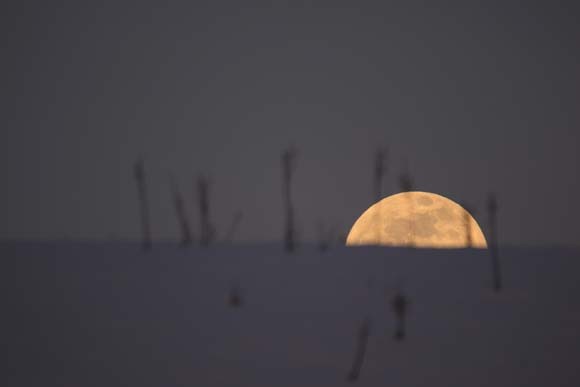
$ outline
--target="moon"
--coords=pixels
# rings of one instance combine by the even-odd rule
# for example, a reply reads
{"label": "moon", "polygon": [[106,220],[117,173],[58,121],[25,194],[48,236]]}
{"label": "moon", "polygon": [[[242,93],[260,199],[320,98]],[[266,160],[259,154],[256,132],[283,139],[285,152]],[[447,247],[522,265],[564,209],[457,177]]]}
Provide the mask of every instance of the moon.
{"label": "moon", "polygon": [[487,248],[486,239],[477,222],[469,212],[460,205],[449,199],[437,194],[418,191],[409,191],[400,193],[387,197],[372,205],[356,220],[347,237],[346,245],[370,245],[407,246],[423,248],[464,248],[468,247],[481,248]]}

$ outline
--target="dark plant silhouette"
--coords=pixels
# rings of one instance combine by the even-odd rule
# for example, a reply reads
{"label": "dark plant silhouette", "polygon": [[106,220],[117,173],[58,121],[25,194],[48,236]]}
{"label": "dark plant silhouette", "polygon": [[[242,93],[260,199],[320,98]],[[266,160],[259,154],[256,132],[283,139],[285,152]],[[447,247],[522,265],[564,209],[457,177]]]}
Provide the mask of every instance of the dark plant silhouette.
{"label": "dark plant silhouette", "polygon": [[136,180],[138,192],[138,197],[140,208],[142,235],[142,245],[144,250],[149,250],[151,247],[151,238],[149,214],[149,206],[144,166],[143,160],[138,160],[134,165],[134,176]]}
{"label": "dark plant silhouette", "polygon": [[283,183],[283,197],[285,208],[285,214],[286,216],[284,238],[286,251],[293,252],[296,247],[296,243],[295,239],[296,233],[294,221],[294,212],[291,194],[291,184],[292,174],[294,170],[296,153],[293,149],[287,149],[282,154],[281,159]]}
{"label": "dark plant silhouette", "polygon": [[474,214],[474,210],[470,206],[465,203],[462,203],[462,207],[464,208],[463,217],[464,228],[465,236],[465,245],[468,249],[473,247],[472,224],[472,218],[471,214]]}
{"label": "dark plant silhouette", "polygon": [[174,204],[175,209],[178,222],[181,232],[181,245],[185,247],[191,244],[192,240],[191,228],[188,220],[183,198],[180,192],[178,187],[173,178],[171,178],[171,186]]}
{"label": "dark plant silhouette", "polygon": [[412,179],[409,173],[407,172],[403,172],[399,177],[399,185],[402,192],[408,192],[413,191],[413,184]]}
{"label": "dark plant silhouette", "polygon": [[318,248],[322,253],[328,249],[335,239],[335,235],[336,233],[334,228],[329,228],[325,226],[322,222],[319,222],[317,226],[318,236]]}
{"label": "dark plant silhouette", "polygon": [[[414,206],[413,201],[411,195],[407,194],[406,196],[408,201],[409,209],[411,216],[411,220],[409,226],[409,246],[413,247],[415,243],[414,240],[415,229],[414,224]],[[401,173],[399,177],[399,185],[402,192],[410,192],[414,190],[412,179],[410,175],[405,168],[405,172]]]}
{"label": "dark plant silhouette", "polygon": [[[375,203],[378,203],[382,198],[383,179],[386,173],[386,166],[387,150],[379,148],[375,153],[373,173],[373,198]],[[374,238],[377,244],[381,245],[381,227],[376,227],[374,230]],[[373,216],[374,222],[378,224],[382,224],[381,211],[375,211]]]}
{"label": "dark plant silhouette", "polygon": [[236,284],[231,287],[228,299],[228,302],[231,308],[238,308],[242,306],[243,306],[243,298],[241,290],[239,286],[239,285]]}
{"label": "dark plant silhouette", "polygon": [[493,289],[498,293],[502,288],[502,280],[497,238],[497,214],[498,206],[495,194],[492,193],[488,195],[487,205],[488,215],[488,223],[490,240],[489,247],[492,263]]}
{"label": "dark plant silhouette", "polygon": [[405,325],[408,306],[408,302],[406,297],[400,292],[397,292],[392,301],[392,307],[395,314],[396,320],[396,325],[394,337],[397,340],[403,340],[406,335],[406,325]]}
{"label": "dark plant silhouette", "polygon": [[357,336],[357,342],[353,362],[350,370],[346,377],[347,381],[352,382],[356,381],[359,378],[361,369],[363,364],[366,351],[366,347],[368,342],[368,338],[370,333],[370,320],[368,317],[363,320],[358,329]]}
{"label": "dark plant silhouette", "polygon": [[241,211],[237,211],[234,215],[229,229],[226,235],[225,240],[229,243],[231,243],[234,237],[234,235],[237,230],[237,229],[243,218],[243,214]]}
{"label": "dark plant silhouette", "polygon": [[212,243],[215,236],[215,229],[210,221],[209,189],[209,179],[203,176],[200,176],[197,181],[198,197],[200,217],[200,244],[205,247],[209,246]]}
{"label": "dark plant silhouette", "polygon": [[375,202],[377,202],[381,199],[383,194],[382,190],[383,186],[383,179],[386,174],[387,168],[387,156],[388,154],[387,149],[378,149],[375,154],[374,175],[374,190]]}

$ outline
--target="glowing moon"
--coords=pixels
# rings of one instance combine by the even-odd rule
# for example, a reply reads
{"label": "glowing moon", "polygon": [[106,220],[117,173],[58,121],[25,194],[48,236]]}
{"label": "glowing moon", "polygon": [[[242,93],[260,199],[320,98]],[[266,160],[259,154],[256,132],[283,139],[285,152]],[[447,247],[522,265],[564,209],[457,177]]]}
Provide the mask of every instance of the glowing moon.
{"label": "glowing moon", "polygon": [[358,219],[352,227],[346,241],[346,245],[371,245],[410,246],[428,248],[463,248],[467,247],[486,248],[487,244],[483,232],[471,214],[458,204],[442,196],[428,192],[412,191],[397,194],[384,198],[367,209]]}

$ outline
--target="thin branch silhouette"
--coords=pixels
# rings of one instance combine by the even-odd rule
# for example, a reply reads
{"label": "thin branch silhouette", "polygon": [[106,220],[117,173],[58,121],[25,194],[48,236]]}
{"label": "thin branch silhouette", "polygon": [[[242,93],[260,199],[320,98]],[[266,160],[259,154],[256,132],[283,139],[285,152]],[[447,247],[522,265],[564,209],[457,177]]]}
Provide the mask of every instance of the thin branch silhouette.
{"label": "thin branch silhouette", "polygon": [[412,179],[405,166],[404,172],[400,174],[399,179],[399,184],[401,191],[406,193],[406,195],[409,207],[409,211],[411,215],[409,227],[409,246],[414,247],[415,243],[414,239],[415,239],[414,214],[414,208],[413,199],[410,193],[414,188]]}
{"label": "thin branch silhouette", "polygon": [[[386,164],[387,152],[386,148],[380,148],[376,150],[375,154],[373,170],[373,180],[374,190],[373,194],[374,203],[379,203],[382,198],[383,179],[386,174],[387,165]],[[376,227],[374,230],[374,235],[375,243],[380,245],[382,237],[381,227]],[[373,216],[374,220],[377,224],[382,224],[382,211],[375,211]]]}
{"label": "thin branch silhouette", "polygon": [[185,207],[184,201],[178,186],[173,177],[170,176],[171,189],[172,191],[174,206],[177,218],[181,233],[181,245],[184,247],[189,246],[192,242],[193,237],[192,236],[190,225]]}
{"label": "thin branch silhouette", "polygon": [[489,251],[491,256],[493,281],[493,289],[497,292],[501,291],[502,287],[503,287],[498,248],[497,233],[497,215],[498,207],[496,195],[492,193],[488,195],[487,203],[488,217],[488,223],[490,239]]}
{"label": "thin branch silhouette", "polygon": [[215,235],[215,229],[210,221],[209,184],[209,178],[203,176],[199,176],[197,182],[198,198],[200,217],[200,242],[201,246],[207,247],[213,242]]}
{"label": "thin branch silhouette", "polygon": [[238,227],[241,222],[243,218],[243,214],[241,211],[237,211],[234,215],[232,221],[225,238],[226,242],[231,243],[234,237],[235,232],[237,231]]}
{"label": "thin branch silhouette", "polygon": [[408,308],[408,301],[404,294],[399,290],[395,295],[392,300],[392,307],[395,314],[396,320],[396,325],[394,337],[396,340],[401,341],[406,337],[406,316]]}
{"label": "thin branch silhouette", "polygon": [[331,245],[335,239],[336,231],[335,227],[326,227],[323,222],[318,222],[317,226],[318,238],[318,249],[322,252],[326,251]]}
{"label": "thin branch silhouette", "polygon": [[136,180],[137,186],[141,220],[142,238],[142,246],[144,250],[149,250],[151,247],[151,239],[150,222],[149,207],[144,162],[140,158],[134,165],[134,176]]}
{"label": "thin branch silhouette", "polygon": [[234,308],[238,308],[243,306],[243,297],[242,292],[240,286],[236,283],[230,288],[230,292],[228,298],[228,303],[230,307]]}
{"label": "thin branch silhouette", "polygon": [[374,173],[373,175],[374,179],[374,197],[376,203],[382,198],[383,192],[383,178],[385,177],[387,170],[387,160],[388,152],[386,148],[378,149],[375,154]]}
{"label": "thin branch silhouette", "polygon": [[295,168],[296,151],[292,149],[286,149],[282,154],[281,158],[283,185],[283,197],[285,208],[285,214],[286,216],[284,238],[286,251],[293,252],[296,247],[296,243],[295,239],[296,235],[296,231],[294,221],[294,210],[291,195],[291,185],[292,175]]}
{"label": "thin branch silhouette", "polygon": [[465,239],[465,246],[468,248],[473,248],[472,221],[472,214],[475,214],[475,210],[469,205],[463,202],[461,205],[464,210],[463,215],[463,219]]}
{"label": "thin branch silhouette", "polygon": [[368,317],[363,320],[358,329],[357,336],[357,342],[354,356],[352,365],[350,370],[346,377],[347,381],[352,382],[358,380],[362,367],[364,360],[369,334],[370,336],[370,320]]}

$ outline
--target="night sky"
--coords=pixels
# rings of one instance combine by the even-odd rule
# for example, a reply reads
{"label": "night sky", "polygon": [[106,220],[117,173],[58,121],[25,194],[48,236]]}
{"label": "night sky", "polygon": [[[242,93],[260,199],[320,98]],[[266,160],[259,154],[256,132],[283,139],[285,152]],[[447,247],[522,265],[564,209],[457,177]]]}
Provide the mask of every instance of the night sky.
{"label": "night sky", "polygon": [[317,222],[346,231],[372,202],[372,162],[378,146],[389,148],[389,165],[384,194],[398,192],[397,178],[406,163],[417,189],[438,193],[476,208],[475,218],[485,227],[485,199],[489,191],[498,193],[500,241],[507,244],[577,244],[580,189],[578,178],[580,33],[579,2],[524,1],[514,2],[382,2],[364,6],[356,2],[280,2],[252,6],[245,2],[174,2],[92,3],[73,1],[35,2],[3,5],[0,20],[2,45],[0,139],[0,238],[135,238],[139,236],[137,192],[131,169],[136,159],[143,157],[147,171],[154,238],[177,238],[178,228],[171,199],[169,175],[173,174],[180,184],[197,231],[198,218],[194,200],[194,180],[200,173],[212,177],[211,211],[219,236],[224,234],[236,210],[245,213],[236,240],[279,240],[283,234],[280,152],[290,145],[298,150],[294,195],[301,240],[315,239]]}

